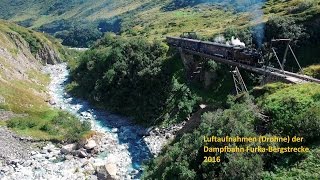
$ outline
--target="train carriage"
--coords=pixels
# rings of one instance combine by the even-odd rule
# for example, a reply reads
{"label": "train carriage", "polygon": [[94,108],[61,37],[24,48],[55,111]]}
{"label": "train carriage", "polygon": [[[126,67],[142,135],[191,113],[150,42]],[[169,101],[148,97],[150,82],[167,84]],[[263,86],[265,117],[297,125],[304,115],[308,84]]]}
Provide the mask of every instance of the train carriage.
{"label": "train carriage", "polygon": [[233,46],[216,43],[210,42],[202,42],[199,49],[200,52],[208,54],[215,56],[216,56],[228,59],[233,59]]}
{"label": "train carriage", "polygon": [[170,43],[170,45],[179,47],[180,46],[181,38],[173,37],[168,37],[166,38],[168,43],[169,45]]}
{"label": "train carriage", "polygon": [[195,51],[199,51],[199,46],[201,42],[200,40],[189,39],[181,38],[180,46],[183,48]]}
{"label": "train carriage", "polygon": [[263,62],[262,55],[261,53],[254,49],[250,49],[238,46],[223,44],[211,42],[206,41],[206,42],[198,40],[192,39],[181,38],[173,37],[167,37],[167,42],[171,45],[194,51],[201,53],[207,54],[218,57],[234,61],[245,64],[256,66],[262,66]]}

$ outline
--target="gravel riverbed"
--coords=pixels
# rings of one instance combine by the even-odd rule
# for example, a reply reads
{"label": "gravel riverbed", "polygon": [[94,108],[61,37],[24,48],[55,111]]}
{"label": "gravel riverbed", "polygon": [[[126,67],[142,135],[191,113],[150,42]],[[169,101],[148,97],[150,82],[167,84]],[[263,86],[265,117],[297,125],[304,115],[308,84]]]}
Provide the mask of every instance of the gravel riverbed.
{"label": "gravel riverbed", "polygon": [[48,88],[49,93],[51,98],[49,102],[53,107],[68,111],[76,115],[83,121],[91,121],[92,129],[98,134],[81,147],[74,145],[61,145],[49,143],[42,144],[38,142],[34,142],[29,138],[23,138],[19,137],[5,128],[0,128],[0,149],[2,154],[0,164],[0,179],[51,179],[64,179],[68,180],[79,179],[139,179],[143,171],[141,166],[144,161],[156,156],[161,150],[164,145],[174,138],[174,133],[181,129],[183,124],[164,129],[146,129],[140,126],[133,124],[130,119],[93,108],[88,102],[72,97],[65,92],[64,88],[69,76],[66,64],[59,64],[55,65],[49,65],[44,68],[45,72],[50,74],[52,81]]}

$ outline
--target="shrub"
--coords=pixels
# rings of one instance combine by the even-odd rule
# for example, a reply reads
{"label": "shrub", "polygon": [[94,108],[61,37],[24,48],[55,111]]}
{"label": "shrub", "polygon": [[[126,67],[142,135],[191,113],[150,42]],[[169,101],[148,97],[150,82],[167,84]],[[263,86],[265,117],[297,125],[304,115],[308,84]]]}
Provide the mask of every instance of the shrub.
{"label": "shrub", "polygon": [[91,26],[85,26],[79,23],[76,23],[76,24],[68,28],[68,30],[61,31],[56,33],[54,36],[63,40],[62,43],[63,45],[75,47],[89,47],[94,44],[95,41],[102,37],[102,32],[99,31],[97,27]]}
{"label": "shrub", "polygon": [[89,122],[72,122],[71,124],[70,122],[70,127],[72,127],[73,128],[69,128],[65,136],[65,140],[69,142],[76,142],[83,138],[84,135],[91,130],[91,126]]}
{"label": "shrub", "polygon": [[15,119],[11,119],[13,120],[8,121],[7,126],[11,128],[17,128],[22,130],[26,129],[30,129],[36,127],[38,123],[37,121],[32,119],[33,118],[27,119],[21,118],[17,118]]}
{"label": "shrub", "polygon": [[227,27],[224,32],[223,35],[226,39],[226,40],[230,41],[232,37],[238,38],[248,46],[250,46],[249,47],[253,45],[252,43],[253,35],[253,31],[251,29],[247,28],[242,28],[242,29],[232,26],[231,27]]}
{"label": "shrub", "polygon": [[66,130],[64,135],[64,139],[69,142],[74,142],[80,140],[85,134],[91,130],[91,125],[90,123],[86,121],[82,122],[77,118],[69,113],[65,112],[59,112],[59,114],[52,119],[52,123],[53,125]]}
{"label": "shrub", "polygon": [[293,124],[294,128],[293,133],[295,133],[300,136],[305,138],[308,140],[317,140],[320,136],[320,130],[319,132],[320,126],[320,103],[315,104],[315,105],[305,109],[305,111],[298,115],[293,119]]}
{"label": "shrub", "polygon": [[303,73],[306,75],[319,79],[320,79],[320,65],[313,65],[311,66],[310,66],[306,68],[303,69]]}
{"label": "shrub", "polygon": [[289,17],[284,17],[274,16],[276,17],[272,17],[267,21],[265,29],[265,34],[267,42],[270,42],[272,38],[277,39],[287,38],[293,40],[293,42],[297,43],[297,41],[302,39],[306,37],[305,30],[303,26],[296,23],[294,19]]}
{"label": "shrub", "polygon": [[158,41],[151,43],[142,38],[125,39],[108,33],[93,49],[85,53],[81,58],[81,62],[77,68],[72,71],[73,84],[77,84],[76,88],[72,90],[72,85],[68,86],[72,93],[79,95],[83,95],[94,102],[104,106],[108,110],[124,114],[133,117],[141,123],[150,124],[161,121],[166,113],[175,119],[183,119],[192,112],[193,108],[197,101],[189,89],[171,77],[175,71],[172,66],[173,61],[179,61],[179,59],[173,59],[167,60],[168,46]]}
{"label": "shrub", "polygon": [[261,106],[268,116],[272,117],[271,121],[267,125],[269,132],[280,135],[301,136],[306,138],[310,140],[320,138],[317,128],[318,129],[320,125],[319,116],[320,111],[319,106],[320,101],[319,97],[320,91],[320,86],[316,84],[304,84],[302,85],[295,85],[282,89],[278,90],[270,95],[267,95],[265,99],[260,99],[259,102]]}
{"label": "shrub", "polygon": [[[13,119],[8,121],[7,126],[14,129],[18,131],[22,130],[24,132],[26,131],[33,135],[37,135],[36,139],[50,140],[54,140],[54,141],[58,140],[62,141],[75,142],[79,140],[85,136],[91,130],[91,126],[89,122],[81,122],[79,119],[67,112],[58,111],[57,115],[40,118],[36,117],[31,117],[19,118]],[[57,112],[51,111],[49,113],[55,114]]]}
{"label": "shrub", "polygon": [[297,6],[289,7],[287,11],[288,11],[289,14],[295,14],[303,12],[310,8],[314,5],[315,5],[312,1],[308,0],[309,1],[304,1],[299,3]]}
{"label": "shrub", "polygon": [[309,153],[308,157],[300,162],[298,162],[293,166],[289,168],[282,168],[278,169],[274,172],[267,172],[263,173],[263,179],[273,179],[277,180],[286,179],[319,179],[320,177],[320,165],[319,167],[320,161],[320,157],[319,159],[320,153],[320,149],[318,148]]}
{"label": "shrub", "polygon": [[[233,104],[230,109],[224,110],[219,110],[214,112],[210,112],[203,115],[200,127],[191,134],[186,134],[175,143],[165,149],[163,153],[148,164],[144,173],[143,179],[216,179],[259,179],[263,169],[263,162],[261,156],[257,154],[248,153],[230,154],[218,154],[210,153],[205,155],[221,156],[221,163],[203,163],[204,157],[203,147],[205,144],[203,141],[203,136],[213,136],[211,135],[220,136],[246,136],[250,137],[255,136],[254,127],[253,123],[257,117],[256,107],[252,103],[250,100],[245,100],[245,102],[241,104]],[[235,145],[230,143],[222,143],[219,145],[215,144],[215,147],[231,146]],[[242,146],[244,144],[239,143],[238,146]]]}

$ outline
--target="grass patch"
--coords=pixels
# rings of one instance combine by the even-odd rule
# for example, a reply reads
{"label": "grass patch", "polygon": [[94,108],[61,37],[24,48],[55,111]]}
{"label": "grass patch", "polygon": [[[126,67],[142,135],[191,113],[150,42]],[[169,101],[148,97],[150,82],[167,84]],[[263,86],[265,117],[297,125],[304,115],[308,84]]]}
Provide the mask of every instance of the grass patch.
{"label": "grass patch", "polygon": [[319,179],[320,175],[320,165],[319,167],[320,159],[319,160],[320,153],[320,149],[319,147],[309,152],[307,158],[297,163],[290,168],[283,168],[279,169],[278,168],[276,172],[268,172],[264,174],[264,179],[270,179],[279,180],[288,179],[290,176],[290,179]]}
{"label": "grass patch", "polygon": [[8,127],[13,129],[19,134],[31,136],[37,139],[42,140],[61,141],[74,142],[78,141],[84,137],[90,132],[91,128],[90,123],[86,122],[82,122],[74,116],[66,112],[53,110],[48,111],[44,112],[38,116],[31,116],[19,118],[15,118],[8,121],[7,124]]}
{"label": "grass patch", "polygon": [[269,16],[275,15],[284,16],[289,16],[293,17],[297,20],[302,21],[304,21],[315,16],[316,15],[320,14],[320,5],[319,1],[315,0],[298,0],[284,1],[274,0],[270,0],[268,1],[267,1],[264,7],[265,14]]}
{"label": "grass patch", "polygon": [[0,121],[0,127],[6,126],[6,121]]}
{"label": "grass patch", "polygon": [[[1,123],[2,126],[6,125],[21,135],[31,136],[36,139],[42,140],[63,141],[73,142],[78,140],[85,136],[91,129],[89,124],[80,122],[77,118],[65,112],[50,109],[46,103],[44,97],[34,92],[39,92],[38,85],[35,83],[16,81],[8,82],[0,81],[0,94],[6,99],[6,103],[1,105],[1,108],[19,114],[24,114],[27,116],[13,118],[5,123]],[[47,78],[44,75],[42,81],[46,82]],[[45,85],[40,87],[45,88]],[[34,89],[29,87],[34,87]]]}
{"label": "grass patch", "polygon": [[304,68],[303,71],[304,74],[315,78],[320,79],[320,65],[311,65],[311,66]]}
{"label": "grass patch", "polygon": [[180,9],[172,11],[168,11],[164,12],[159,8],[157,7],[135,15],[136,18],[126,18],[122,24],[122,31],[125,33],[123,34],[129,36],[142,35],[148,37],[149,40],[162,38],[169,35],[172,36],[177,36],[184,32],[196,32],[200,34],[205,37],[209,37],[215,34],[223,32],[225,28],[231,25],[236,26],[241,26],[245,24],[249,24],[250,20],[247,13],[235,14],[230,11],[226,11],[215,7],[207,7],[203,6],[200,10],[192,8]]}
{"label": "grass patch", "polygon": [[13,80],[9,82],[0,80],[0,93],[6,100],[5,104],[1,104],[1,108],[8,111],[11,111],[18,114],[26,114],[22,117],[17,117],[5,122],[1,122],[0,126],[7,126],[22,135],[31,136],[36,139],[42,140],[63,141],[73,142],[85,136],[90,130],[90,125],[86,123],[82,123],[75,117],[67,113],[54,110],[49,108],[46,102],[46,96],[40,93],[45,90],[49,80],[47,76],[35,71],[29,71],[28,75],[32,80],[32,82],[28,81],[23,81]]}

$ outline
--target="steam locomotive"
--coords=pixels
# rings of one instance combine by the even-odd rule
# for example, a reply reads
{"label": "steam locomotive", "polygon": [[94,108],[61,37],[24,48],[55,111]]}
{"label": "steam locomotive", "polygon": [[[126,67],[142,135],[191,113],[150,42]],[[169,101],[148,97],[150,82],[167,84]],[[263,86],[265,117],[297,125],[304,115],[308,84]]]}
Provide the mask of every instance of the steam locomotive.
{"label": "steam locomotive", "polygon": [[167,37],[167,40],[168,44],[174,46],[206,54],[234,61],[253,66],[262,67],[263,63],[262,54],[256,50],[247,48],[241,46],[237,46],[218,43],[213,42],[203,41],[192,39],[183,38],[175,37]]}

